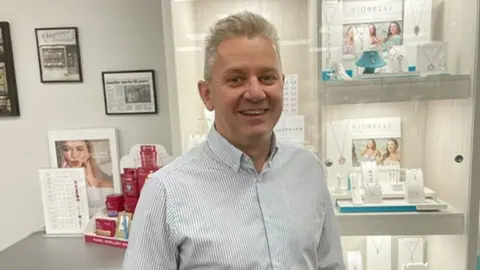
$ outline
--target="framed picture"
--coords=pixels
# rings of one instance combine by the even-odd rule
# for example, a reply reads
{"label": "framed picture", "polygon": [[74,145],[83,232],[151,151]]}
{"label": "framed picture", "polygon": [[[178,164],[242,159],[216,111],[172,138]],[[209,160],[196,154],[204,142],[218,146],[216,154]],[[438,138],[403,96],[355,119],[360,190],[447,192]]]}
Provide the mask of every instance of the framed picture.
{"label": "framed picture", "polygon": [[15,70],[13,57],[9,23],[7,22],[0,22],[0,117],[15,116],[20,116],[20,112],[18,100],[17,89],[15,74]]}
{"label": "framed picture", "polygon": [[83,82],[79,43],[77,27],[64,27],[62,28],[36,28],[35,30],[41,83],[47,83],[76,82]]}
{"label": "framed picture", "polygon": [[113,128],[100,128],[96,129],[77,129],[53,130],[48,133],[51,168],[85,168],[88,203],[90,215],[94,214],[105,207],[105,200],[107,195],[114,193],[121,193],[121,184],[119,166],[117,135],[117,131]]}
{"label": "framed picture", "polygon": [[134,70],[132,71],[109,71],[102,72],[102,77],[104,94],[105,110],[107,115],[144,114],[157,114],[157,105],[155,79],[155,75],[154,70]]}

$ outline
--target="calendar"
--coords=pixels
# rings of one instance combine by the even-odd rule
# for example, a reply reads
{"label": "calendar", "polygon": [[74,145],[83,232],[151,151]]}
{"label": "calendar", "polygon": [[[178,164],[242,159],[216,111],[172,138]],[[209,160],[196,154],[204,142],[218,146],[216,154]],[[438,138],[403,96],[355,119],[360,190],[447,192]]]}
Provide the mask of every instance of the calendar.
{"label": "calendar", "polygon": [[82,236],[83,232],[89,221],[89,212],[85,172],[83,168],[58,168],[54,169],[42,169],[38,170],[43,208],[45,223],[46,235],[77,235]]}
{"label": "calendar", "polygon": [[298,113],[298,74],[287,74],[285,77],[284,83],[284,87],[283,91],[284,101],[283,114],[286,115],[297,115]]}

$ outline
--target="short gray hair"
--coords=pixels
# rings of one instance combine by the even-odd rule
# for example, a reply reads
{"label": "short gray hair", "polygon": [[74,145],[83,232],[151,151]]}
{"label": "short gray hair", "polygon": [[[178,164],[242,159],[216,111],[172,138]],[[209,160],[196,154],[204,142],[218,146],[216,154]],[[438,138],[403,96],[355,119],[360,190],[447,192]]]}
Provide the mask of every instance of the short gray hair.
{"label": "short gray hair", "polygon": [[204,80],[209,80],[211,77],[211,69],[216,59],[216,50],[219,45],[226,40],[236,37],[245,37],[252,38],[258,36],[263,37],[272,41],[275,47],[280,67],[281,67],[281,62],[279,48],[279,39],[276,27],[262,16],[252,12],[245,11],[233,14],[219,20],[211,27],[205,41],[204,75]]}

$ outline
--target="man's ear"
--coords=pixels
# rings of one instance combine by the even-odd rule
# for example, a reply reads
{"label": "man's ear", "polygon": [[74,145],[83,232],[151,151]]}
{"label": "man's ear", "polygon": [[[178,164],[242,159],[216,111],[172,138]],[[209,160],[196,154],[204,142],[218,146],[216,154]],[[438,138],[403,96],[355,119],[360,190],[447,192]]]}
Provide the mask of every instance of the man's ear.
{"label": "man's ear", "polygon": [[207,110],[212,111],[214,110],[214,108],[212,100],[211,91],[209,87],[209,83],[205,81],[199,81],[197,84],[197,86],[199,93],[200,96],[207,109]]}

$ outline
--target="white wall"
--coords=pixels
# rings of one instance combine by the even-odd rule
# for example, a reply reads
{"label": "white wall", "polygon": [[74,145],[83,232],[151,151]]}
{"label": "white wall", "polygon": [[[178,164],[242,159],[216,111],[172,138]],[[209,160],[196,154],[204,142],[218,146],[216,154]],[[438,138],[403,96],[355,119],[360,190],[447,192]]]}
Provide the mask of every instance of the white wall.
{"label": "white wall", "polygon": [[[162,143],[171,152],[171,142],[168,97],[165,74],[164,47],[162,29],[161,2],[153,0],[132,1],[126,0],[79,1],[43,0],[18,1],[14,0],[0,0],[0,19],[10,23],[21,113],[20,118],[0,118],[0,212],[2,216],[0,226],[0,251],[24,237],[32,231],[43,226],[43,216],[38,181],[36,174],[38,168],[49,166],[47,139],[47,131],[53,128],[72,128],[113,127],[118,129],[119,133],[120,154],[124,154],[134,143]],[[38,27],[57,27],[78,26],[84,79],[84,84],[40,84],[34,29]],[[105,116],[101,76],[101,70],[154,69],[156,73],[157,95],[159,110],[158,115],[138,116]]]}

